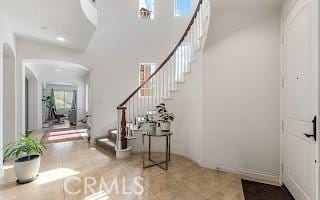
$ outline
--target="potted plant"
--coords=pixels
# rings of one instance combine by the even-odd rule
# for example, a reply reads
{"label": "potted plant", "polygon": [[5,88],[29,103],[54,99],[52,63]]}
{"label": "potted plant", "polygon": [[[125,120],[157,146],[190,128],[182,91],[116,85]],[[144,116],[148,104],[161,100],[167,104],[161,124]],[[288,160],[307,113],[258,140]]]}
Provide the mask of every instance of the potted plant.
{"label": "potted plant", "polygon": [[156,108],[157,108],[157,112],[160,114],[158,122],[158,127],[160,127],[162,132],[168,132],[170,131],[170,127],[172,120],[173,122],[175,117],[173,113],[170,113],[168,112],[164,103],[160,103]]}
{"label": "potted plant", "polygon": [[147,114],[146,116],[145,114],[144,121],[142,123],[142,128],[147,131],[151,134],[155,134],[156,130],[156,122],[157,124],[156,120],[153,120],[155,119]]}
{"label": "potted plant", "polygon": [[52,97],[50,96],[43,96],[42,99],[41,99],[46,108],[46,115],[44,115],[48,117],[46,118],[49,120],[53,117],[51,116],[52,114],[51,112],[53,105]]}
{"label": "potted plant", "polygon": [[17,179],[17,183],[27,183],[32,181],[36,179],[39,171],[40,165],[40,155],[42,155],[46,147],[43,143],[26,135],[22,135],[21,139],[14,143],[9,144],[5,146],[4,156],[4,160],[12,157],[12,156],[16,157],[14,164],[14,169]]}
{"label": "potted plant", "polygon": [[90,122],[90,119],[88,119],[92,116],[91,115],[87,115],[82,119],[79,121],[84,125],[88,132],[88,142],[90,142],[90,136],[91,138],[90,134],[91,135],[90,133],[92,126]]}

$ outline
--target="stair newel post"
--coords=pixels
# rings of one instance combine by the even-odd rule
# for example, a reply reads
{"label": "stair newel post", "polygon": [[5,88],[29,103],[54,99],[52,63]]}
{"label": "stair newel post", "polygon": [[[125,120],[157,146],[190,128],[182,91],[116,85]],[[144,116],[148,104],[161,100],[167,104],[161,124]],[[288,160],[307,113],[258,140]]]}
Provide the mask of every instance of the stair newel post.
{"label": "stair newel post", "polygon": [[127,137],[126,128],[126,107],[118,107],[119,119],[118,126],[118,130],[120,130],[117,139],[117,148],[121,150],[126,149],[127,149],[127,140],[126,135]]}

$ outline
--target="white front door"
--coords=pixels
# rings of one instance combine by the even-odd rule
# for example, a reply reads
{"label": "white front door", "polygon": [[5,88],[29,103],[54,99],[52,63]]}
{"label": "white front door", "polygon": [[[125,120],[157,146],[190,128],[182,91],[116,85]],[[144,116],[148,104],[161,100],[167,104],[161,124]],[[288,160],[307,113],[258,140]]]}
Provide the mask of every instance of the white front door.
{"label": "white front door", "polygon": [[283,179],[284,183],[292,194],[298,200],[316,200],[316,165],[317,167],[316,141],[312,134],[316,134],[315,126],[318,119],[314,120],[318,113],[317,107],[318,103],[318,87],[317,82],[318,78],[317,71],[317,59],[314,54],[316,46],[315,31],[316,26],[314,20],[315,5],[313,4],[313,0],[298,0],[284,21],[284,46],[283,50],[284,80],[284,146],[284,166]]}

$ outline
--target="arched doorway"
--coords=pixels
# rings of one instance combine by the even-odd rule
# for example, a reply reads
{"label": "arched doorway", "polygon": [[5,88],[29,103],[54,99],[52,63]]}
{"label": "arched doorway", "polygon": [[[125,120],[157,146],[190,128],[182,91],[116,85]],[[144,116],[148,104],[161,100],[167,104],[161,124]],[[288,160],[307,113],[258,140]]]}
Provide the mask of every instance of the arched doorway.
{"label": "arched doorway", "polygon": [[15,141],[16,139],[17,134],[16,125],[16,99],[15,66],[15,57],[14,52],[9,44],[5,43],[3,47],[3,144],[4,146]]}
{"label": "arched doorway", "polygon": [[[91,115],[91,100],[90,96],[91,91],[90,84],[90,69],[84,66],[78,64],[65,61],[40,59],[23,60],[24,81],[22,103],[23,110],[26,115],[20,116],[23,122],[22,127],[25,127],[26,132],[30,134],[37,134],[49,128],[53,123],[61,125],[54,117],[50,115],[51,111],[42,101],[43,98],[49,97],[54,100],[54,106],[56,110],[56,114],[63,115],[66,120],[72,125],[76,124],[87,115]],[[63,98],[58,98],[59,94],[63,96]]]}

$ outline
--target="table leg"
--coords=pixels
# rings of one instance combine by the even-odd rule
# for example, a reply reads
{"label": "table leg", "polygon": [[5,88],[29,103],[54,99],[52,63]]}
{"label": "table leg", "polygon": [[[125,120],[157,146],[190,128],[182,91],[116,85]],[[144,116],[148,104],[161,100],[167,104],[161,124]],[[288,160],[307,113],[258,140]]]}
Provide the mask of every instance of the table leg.
{"label": "table leg", "polygon": [[171,159],[171,135],[167,136],[169,137],[169,162]]}
{"label": "table leg", "polygon": [[168,139],[169,141],[168,136],[166,136],[166,159],[165,157],[166,160],[165,165],[165,169],[168,170],[168,151],[169,149],[168,142],[169,144]]}
{"label": "table leg", "polygon": [[149,136],[148,135],[149,139],[149,143],[148,156],[149,162],[151,159],[151,137]]}
{"label": "table leg", "polygon": [[145,141],[144,140],[144,136],[142,133],[142,150],[143,164],[143,168],[145,168],[145,156],[144,153],[145,155],[144,147]]}

